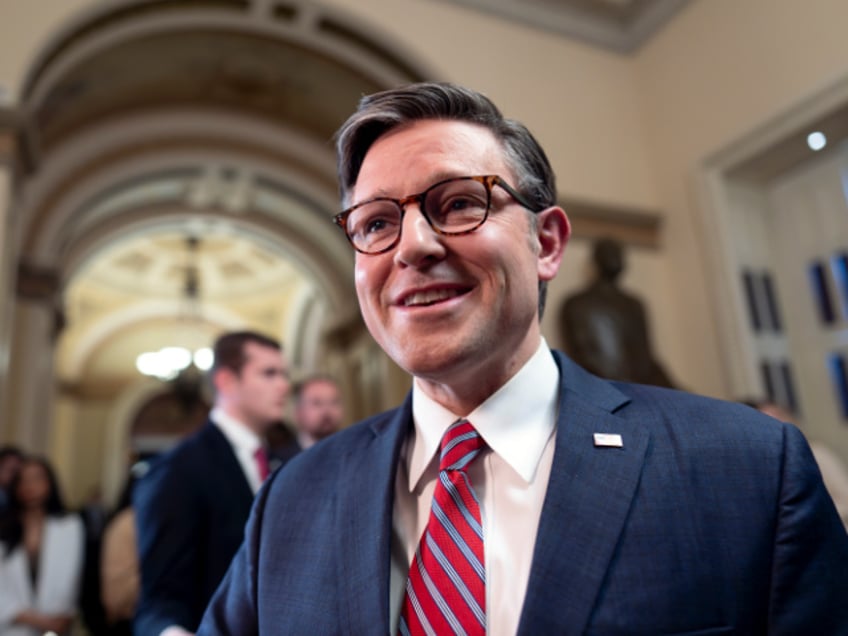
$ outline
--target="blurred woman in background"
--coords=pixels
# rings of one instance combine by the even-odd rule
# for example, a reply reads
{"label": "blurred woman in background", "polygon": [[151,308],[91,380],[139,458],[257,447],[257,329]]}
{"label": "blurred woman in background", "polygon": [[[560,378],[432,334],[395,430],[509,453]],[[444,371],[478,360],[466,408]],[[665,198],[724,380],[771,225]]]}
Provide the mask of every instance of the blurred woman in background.
{"label": "blurred woman in background", "polygon": [[50,632],[69,635],[76,614],[83,560],[84,530],[79,516],[66,514],[54,472],[46,459],[31,457],[24,459],[19,472],[10,487],[10,504],[0,520],[0,636],[34,636]]}

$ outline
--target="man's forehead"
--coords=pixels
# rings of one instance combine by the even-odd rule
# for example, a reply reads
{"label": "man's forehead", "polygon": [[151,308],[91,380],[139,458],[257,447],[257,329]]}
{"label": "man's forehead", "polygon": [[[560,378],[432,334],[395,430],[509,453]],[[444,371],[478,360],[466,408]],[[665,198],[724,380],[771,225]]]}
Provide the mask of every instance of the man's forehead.
{"label": "man's forehead", "polygon": [[285,365],[285,356],[282,351],[273,347],[254,342],[246,342],[244,349],[245,359],[249,361],[259,359],[266,361],[280,361]]}
{"label": "man's forehead", "polygon": [[354,202],[378,196],[404,196],[425,188],[441,180],[458,176],[474,176],[486,174],[499,174],[507,179],[511,176],[502,144],[489,129],[479,124],[456,120],[422,120],[387,131],[372,144],[365,156],[356,182],[351,190]]}
{"label": "man's forehead", "polygon": [[316,379],[310,381],[304,385],[301,391],[302,395],[305,395],[311,392],[318,392],[322,393],[331,392],[337,392],[340,390],[334,381],[326,379]]}

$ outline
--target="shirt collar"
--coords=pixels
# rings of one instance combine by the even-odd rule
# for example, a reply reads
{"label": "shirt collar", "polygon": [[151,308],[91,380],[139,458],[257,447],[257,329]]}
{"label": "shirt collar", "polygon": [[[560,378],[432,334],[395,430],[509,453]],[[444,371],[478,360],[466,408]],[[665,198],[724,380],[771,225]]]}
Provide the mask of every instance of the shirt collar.
{"label": "shirt collar", "polygon": [[210,412],[210,418],[219,428],[228,440],[235,448],[243,450],[252,455],[262,444],[259,436],[244,424],[231,416],[222,409],[217,407]]}
{"label": "shirt collar", "polygon": [[[559,372],[547,343],[542,339],[536,352],[508,382],[467,416],[488,446],[529,483],[533,481],[543,450],[555,427],[558,402]],[[414,490],[438,450],[442,436],[449,426],[460,418],[427,396],[416,381],[413,385],[412,405],[414,424],[414,436],[410,439],[406,457],[410,492]]]}

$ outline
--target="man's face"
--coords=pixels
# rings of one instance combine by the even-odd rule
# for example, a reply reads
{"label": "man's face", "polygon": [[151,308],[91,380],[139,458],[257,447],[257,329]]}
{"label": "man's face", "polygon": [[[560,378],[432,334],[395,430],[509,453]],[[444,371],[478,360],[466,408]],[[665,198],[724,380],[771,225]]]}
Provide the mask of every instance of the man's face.
{"label": "man's face", "polygon": [[304,386],[300,395],[295,412],[296,424],[299,430],[316,439],[321,439],[339,430],[342,424],[343,410],[341,395],[339,389],[333,382],[322,380],[314,380]]}
{"label": "man's face", "polygon": [[217,388],[232,415],[258,433],[262,433],[273,423],[282,418],[290,387],[289,372],[284,356],[279,350],[248,341],[244,346],[246,361],[240,372],[236,374],[228,369],[222,369]]}
{"label": "man's face", "polygon": [[[489,219],[470,235],[442,236],[435,233],[414,203],[406,207],[399,244],[386,253],[374,255],[356,254],[355,283],[363,318],[376,341],[402,368],[420,378],[446,384],[473,382],[498,388],[534,353],[540,338],[537,310],[539,280],[553,278],[560,258],[552,269],[540,256],[538,234],[531,235],[526,211],[501,188],[494,187]],[[401,198],[424,190],[438,181],[449,177],[498,174],[514,186],[516,177],[508,167],[500,144],[486,128],[466,122],[425,120],[392,131],[377,140],[367,153],[351,196],[353,204],[378,196]]]}

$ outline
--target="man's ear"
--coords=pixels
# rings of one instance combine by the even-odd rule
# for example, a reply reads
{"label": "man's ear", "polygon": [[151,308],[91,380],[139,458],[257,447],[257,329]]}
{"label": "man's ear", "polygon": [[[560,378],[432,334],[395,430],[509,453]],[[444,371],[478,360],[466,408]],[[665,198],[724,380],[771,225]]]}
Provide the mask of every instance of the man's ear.
{"label": "man's ear", "polygon": [[233,385],[236,382],[237,378],[236,374],[230,369],[226,367],[220,367],[214,371],[211,378],[216,394],[225,394]]}
{"label": "man's ear", "polygon": [[571,234],[571,228],[569,220],[563,209],[557,206],[553,206],[542,211],[537,214],[537,238],[540,248],[538,256],[538,276],[540,280],[548,281],[554,278],[559,269],[566,245]]}

